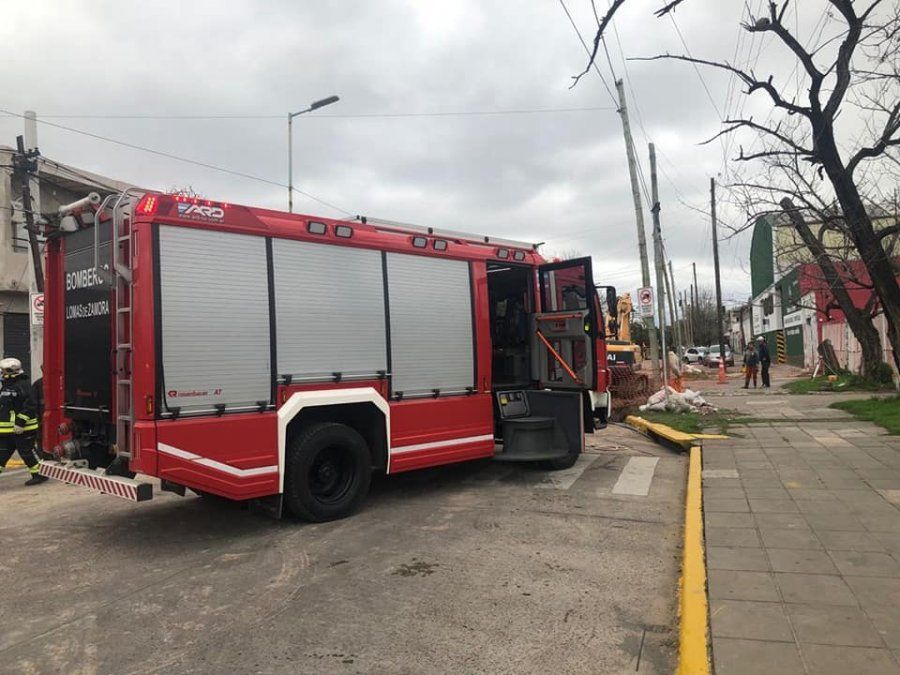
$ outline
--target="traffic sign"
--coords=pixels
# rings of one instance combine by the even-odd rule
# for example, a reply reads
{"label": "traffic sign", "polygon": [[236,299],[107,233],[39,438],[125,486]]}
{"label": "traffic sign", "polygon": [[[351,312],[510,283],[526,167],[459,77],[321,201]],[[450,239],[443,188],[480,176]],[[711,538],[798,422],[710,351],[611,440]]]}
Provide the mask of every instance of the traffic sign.
{"label": "traffic sign", "polygon": [[639,315],[643,318],[655,317],[655,309],[653,287],[642,287],[637,291]]}
{"label": "traffic sign", "polygon": [[44,310],[44,293],[30,293],[30,308],[31,326],[43,326]]}

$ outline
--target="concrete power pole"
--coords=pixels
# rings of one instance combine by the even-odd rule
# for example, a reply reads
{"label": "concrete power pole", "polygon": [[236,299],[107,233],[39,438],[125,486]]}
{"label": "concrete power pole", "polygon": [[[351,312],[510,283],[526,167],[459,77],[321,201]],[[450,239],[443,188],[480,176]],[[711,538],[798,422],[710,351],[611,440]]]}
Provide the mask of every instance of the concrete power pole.
{"label": "concrete power pole", "polygon": [[[681,349],[685,347],[684,322],[679,320],[678,315],[678,290],[675,286],[675,273],[672,269],[672,259],[669,257],[669,287],[672,292],[672,303],[675,309],[671,320],[675,322],[675,332],[678,337],[678,341],[679,357],[681,354]],[[684,316],[684,312],[682,312],[682,319]]]}
{"label": "concrete power pole", "polygon": [[665,302],[663,296],[665,285],[665,277],[660,219],[659,215],[660,207],[658,196],[658,187],[656,169],[656,159],[654,143],[650,143],[649,148],[651,179],[651,197],[652,203],[651,210],[653,221],[654,258],[656,273],[658,314],[660,318],[660,336],[662,351],[663,389],[666,393],[668,399],[667,388],[668,378],[667,349],[665,331]]}
{"label": "concrete power pole", "polygon": [[[22,201],[31,255],[31,270],[29,304],[29,314],[31,314],[32,293],[44,293],[44,279],[40,243],[37,237],[37,230],[41,221],[41,208],[36,114],[32,111],[25,111],[24,116],[24,137],[17,137],[17,152],[21,158],[22,176]],[[43,358],[43,326],[30,324],[30,377],[32,381],[40,377]]]}
{"label": "concrete power pole", "polygon": [[[642,206],[637,171],[637,166],[627,109],[623,81],[620,79],[615,82],[619,101],[619,112],[621,117],[626,146],[626,151],[635,212],[642,277],[642,286],[647,287],[651,286],[649,267]],[[659,369],[659,357],[655,321],[651,318],[645,320],[647,327],[650,346],[650,355],[654,375],[658,377]]]}
{"label": "concrete power pole", "polygon": [[724,380],[724,373],[726,372],[723,330],[724,319],[722,305],[720,274],[717,234],[715,179],[711,177],[710,182],[711,217],[715,280],[717,329],[717,339],[720,349],[720,366],[719,370],[720,376],[720,380]]}
{"label": "concrete power pole", "polygon": [[699,288],[697,280],[696,263],[692,262],[693,277],[692,296],[691,300],[692,318],[692,330],[695,331],[695,338],[700,326],[698,309],[699,301]]}
{"label": "concrete power pole", "polygon": [[676,344],[678,348],[675,352],[681,355],[681,350],[684,345],[684,339],[682,326],[679,321],[678,306],[678,299],[677,290],[675,284],[673,268],[671,259],[668,259],[668,269],[670,308],[672,312],[673,329],[675,333]]}

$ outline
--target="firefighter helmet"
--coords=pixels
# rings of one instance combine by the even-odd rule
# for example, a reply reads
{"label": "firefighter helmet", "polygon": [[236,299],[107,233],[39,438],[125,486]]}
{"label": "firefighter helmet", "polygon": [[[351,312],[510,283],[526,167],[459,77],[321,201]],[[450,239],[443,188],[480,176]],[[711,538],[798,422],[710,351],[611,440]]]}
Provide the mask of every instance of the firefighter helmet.
{"label": "firefighter helmet", "polygon": [[21,361],[15,358],[5,358],[0,361],[0,372],[3,378],[11,378],[20,375],[23,371]]}

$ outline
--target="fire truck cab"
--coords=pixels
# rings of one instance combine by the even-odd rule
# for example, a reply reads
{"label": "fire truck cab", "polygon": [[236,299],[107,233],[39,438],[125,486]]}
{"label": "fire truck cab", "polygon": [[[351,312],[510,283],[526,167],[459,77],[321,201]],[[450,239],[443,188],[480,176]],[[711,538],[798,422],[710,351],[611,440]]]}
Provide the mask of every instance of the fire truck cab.
{"label": "fire truck cab", "polygon": [[590,258],[546,262],[533,244],[365,218],[336,220],[156,193],[122,193],[100,201],[95,195],[60,209],[61,221],[47,232],[44,361],[44,450],[55,458],[42,463],[41,474],[135,501],[151,499],[155,485],[142,477],[157,477],[162,490],[247,500],[279,516],[284,509],[301,518],[318,521],[344,517],[361,507],[374,471],[392,473],[481,458],[539,463],[548,470],[572,467],[584,447],[584,434],[606,425],[611,407],[603,326]]}

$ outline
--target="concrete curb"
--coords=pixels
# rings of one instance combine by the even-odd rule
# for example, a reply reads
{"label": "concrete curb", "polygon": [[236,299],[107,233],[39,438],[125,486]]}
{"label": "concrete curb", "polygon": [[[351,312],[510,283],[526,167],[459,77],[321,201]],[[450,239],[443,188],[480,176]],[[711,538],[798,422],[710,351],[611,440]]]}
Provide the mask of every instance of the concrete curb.
{"label": "concrete curb", "polygon": [[689,469],[686,499],[682,572],[680,582],[679,613],[680,617],[678,674],[704,675],[710,672],[708,643],[709,637],[708,629],[709,621],[702,507],[702,449],[697,445],[690,447]]}
{"label": "concrete curb", "polygon": [[642,431],[658,442],[675,445],[685,451],[689,451],[697,444],[697,440],[708,439],[727,439],[727,436],[712,434],[690,434],[672,428],[666,425],[650,422],[639,416],[630,415],[625,418],[625,423]]}
{"label": "concrete curb", "polygon": [[686,492],[682,570],[679,582],[679,651],[678,674],[683,675],[706,675],[710,672],[709,649],[709,603],[708,599],[703,517],[702,480],[702,449],[697,441],[704,438],[724,440],[727,436],[717,435],[689,434],[673,429],[666,425],[652,423],[638,416],[627,416],[626,423],[642,431],[658,442],[667,445],[674,445],[689,452],[689,468]]}

